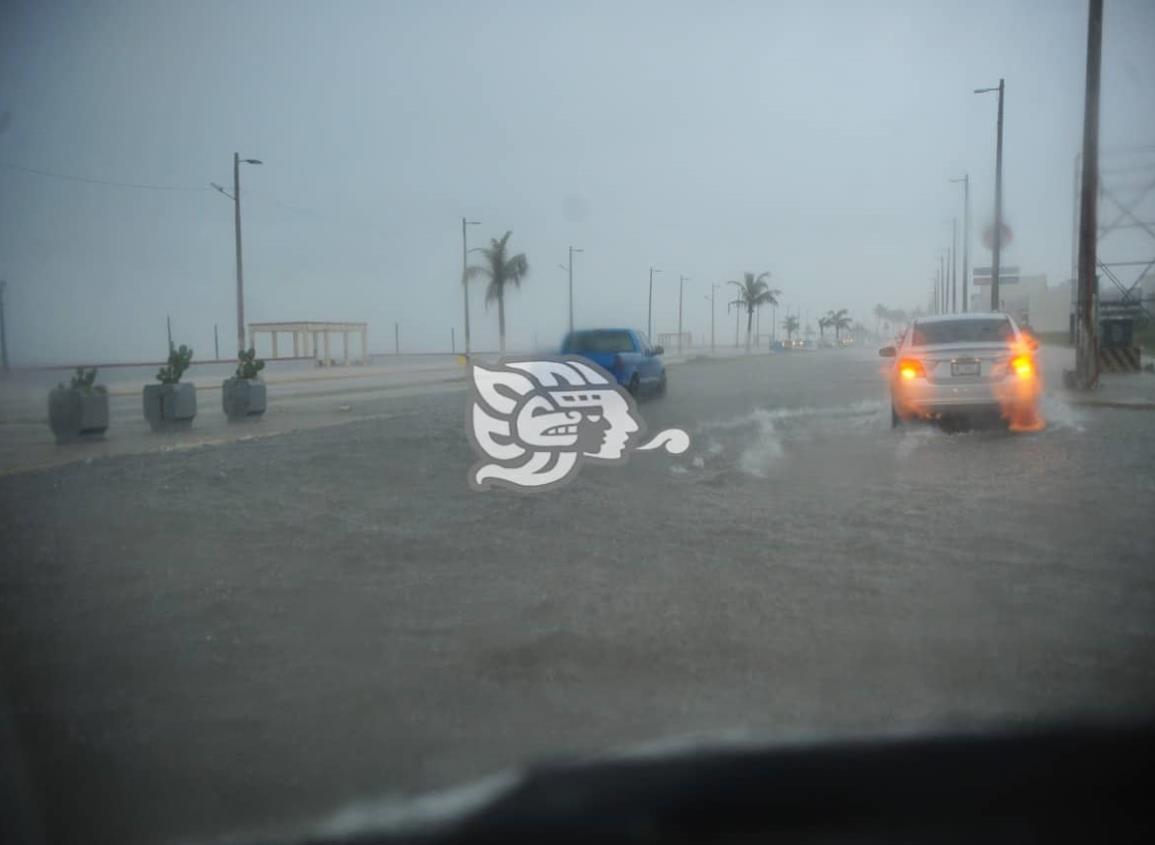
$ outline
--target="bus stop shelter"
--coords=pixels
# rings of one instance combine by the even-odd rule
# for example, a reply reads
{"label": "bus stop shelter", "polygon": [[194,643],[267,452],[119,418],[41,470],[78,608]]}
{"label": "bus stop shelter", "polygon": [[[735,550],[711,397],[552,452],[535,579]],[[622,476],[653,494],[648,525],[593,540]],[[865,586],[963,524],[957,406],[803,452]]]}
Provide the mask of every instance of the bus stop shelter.
{"label": "bus stop shelter", "polygon": [[[367,339],[367,322],[356,322],[295,321],[291,322],[249,323],[249,345],[256,350],[259,336],[266,335],[270,338],[270,353],[267,357],[271,360],[289,356],[282,356],[279,340],[282,335],[289,335],[293,358],[312,357],[322,366],[332,366],[342,362],[345,366],[351,363],[364,364],[369,362]],[[334,357],[333,335],[341,336],[341,354],[340,361]],[[350,344],[350,334],[359,334],[359,354],[354,353]]]}

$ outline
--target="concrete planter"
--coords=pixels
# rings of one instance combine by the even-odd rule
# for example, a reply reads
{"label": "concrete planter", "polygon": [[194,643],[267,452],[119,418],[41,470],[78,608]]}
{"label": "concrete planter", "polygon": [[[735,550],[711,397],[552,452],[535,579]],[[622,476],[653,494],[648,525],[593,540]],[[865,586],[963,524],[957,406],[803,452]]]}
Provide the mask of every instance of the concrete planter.
{"label": "concrete planter", "polygon": [[144,415],[153,431],[161,431],[185,429],[190,428],[197,411],[196,392],[195,385],[188,383],[156,384],[145,386],[143,392],[143,407]]}
{"label": "concrete planter", "polygon": [[49,397],[49,423],[58,443],[66,443],[84,439],[100,439],[108,427],[109,416],[107,392],[103,386],[97,386],[87,389],[62,387],[53,390]]}
{"label": "concrete planter", "polygon": [[259,379],[244,379],[233,377],[222,382],[222,404],[224,412],[230,421],[238,421],[260,417],[266,411],[266,384]]}

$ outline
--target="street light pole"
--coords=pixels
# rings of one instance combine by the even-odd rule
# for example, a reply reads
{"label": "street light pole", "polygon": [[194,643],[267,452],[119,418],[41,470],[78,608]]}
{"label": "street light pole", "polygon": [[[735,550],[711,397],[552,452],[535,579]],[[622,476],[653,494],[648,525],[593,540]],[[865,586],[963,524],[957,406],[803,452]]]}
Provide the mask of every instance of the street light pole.
{"label": "street light pole", "polygon": [[6,292],[7,282],[0,279],[0,360],[4,372],[9,371],[9,363],[7,347],[7,340],[4,305],[4,297]]}
{"label": "street light pole", "polygon": [[259,159],[239,159],[239,154],[234,152],[234,183],[235,241],[237,304],[237,329],[238,353],[246,348],[245,343],[244,303],[243,282],[242,239],[241,230],[241,203],[239,181],[239,164],[243,163],[255,165],[263,164]]}
{"label": "street light pole", "polygon": [[940,271],[941,275],[940,296],[940,313],[948,313],[949,293],[949,272],[947,268],[947,262],[949,249],[944,248],[940,253]]}
{"label": "street light pole", "polygon": [[572,335],[574,329],[573,310],[573,257],[574,253],[580,253],[584,251],[579,248],[575,248],[571,245],[569,248],[569,258],[567,268],[568,272],[569,290],[569,331]]}
{"label": "street light pole", "polygon": [[652,344],[653,341],[652,330],[652,311],[653,289],[653,277],[655,272],[660,273],[661,269],[655,269],[652,265],[649,269],[649,286],[648,309],[647,336]]}
{"label": "street light pole", "polygon": [[712,283],[711,288],[711,294],[709,298],[711,305],[711,330],[710,337],[711,353],[715,353],[715,301],[716,291],[721,285],[717,283]]}
{"label": "street light pole", "polygon": [[232,194],[216,183],[210,183],[213,188],[234,201],[236,284],[237,314],[237,335],[238,353],[245,349],[243,272],[239,172],[240,163],[255,165],[262,165],[263,161],[256,159],[240,159],[238,153],[234,153],[234,181]]}
{"label": "street light pole", "polygon": [[464,302],[464,330],[465,356],[469,356],[471,350],[470,317],[468,293],[467,242],[467,225],[479,225],[481,221],[472,221],[463,216],[462,222],[463,257],[462,274],[462,282]]}
{"label": "street light pole", "polygon": [[958,313],[957,266],[957,241],[958,237],[957,228],[957,216],[952,219],[952,238],[950,267],[951,273],[951,309],[952,313]]}
{"label": "street light pole", "polygon": [[951,182],[962,182],[964,191],[964,219],[962,241],[963,247],[962,270],[963,281],[962,292],[962,312],[969,312],[969,295],[968,291],[969,269],[969,246],[971,229],[970,224],[969,173],[965,173],[961,179],[952,179]]}
{"label": "street light pole", "polygon": [[678,319],[677,336],[678,334],[677,347],[679,354],[682,352],[683,310],[683,299],[684,283],[685,279],[684,275],[680,274],[679,279]]}
{"label": "street light pole", "polygon": [[997,91],[998,97],[995,188],[995,217],[992,244],[991,307],[991,311],[998,311],[1000,307],[999,287],[1000,277],[1001,240],[1003,224],[1002,211],[1002,170],[1003,148],[1003,124],[1005,83],[1001,77],[996,88],[975,89],[975,93],[984,93]]}
{"label": "street light pole", "polygon": [[[239,178],[239,154],[234,152],[234,202],[236,283],[237,313],[237,344],[238,354],[245,349],[243,275],[240,197]],[[170,331],[169,343],[171,352],[171,333]]]}

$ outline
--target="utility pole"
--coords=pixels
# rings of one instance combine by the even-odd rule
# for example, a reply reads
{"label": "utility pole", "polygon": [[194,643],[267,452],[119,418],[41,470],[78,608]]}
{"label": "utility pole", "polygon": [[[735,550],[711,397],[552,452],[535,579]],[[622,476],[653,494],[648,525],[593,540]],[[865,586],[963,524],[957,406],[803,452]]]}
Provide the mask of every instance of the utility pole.
{"label": "utility pole", "polygon": [[653,277],[655,272],[660,273],[661,269],[655,269],[652,265],[649,269],[649,287],[648,310],[647,335],[651,343],[653,342],[652,331],[652,312],[653,290]]}
{"label": "utility pole", "polygon": [[469,355],[471,350],[470,333],[470,317],[468,293],[467,238],[467,225],[479,225],[481,221],[472,221],[463,216],[462,223],[463,261],[462,268],[462,283],[464,299],[464,306],[465,356]]}
{"label": "utility pole", "polygon": [[[214,323],[214,360],[220,360],[219,349],[219,340],[218,325]],[[170,339],[170,345],[171,343],[171,337]]]}
{"label": "utility pole", "polygon": [[168,342],[168,346],[171,352],[174,348],[173,346],[171,326],[171,319],[170,315],[166,315],[166,326]]}
{"label": "utility pole", "polygon": [[580,248],[576,249],[571,245],[569,248],[569,256],[567,268],[568,272],[569,292],[569,331],[572,335],[574,329],[573,308],[573,256],[575,252],[580,253],[584,251]]}
{"label": "utility pole", "polygon": [[1082,163],[1082,176],[1078,264],[1076,375],[1078,387],[1089,390],[1097,385],[1099,372],[1096,315],[1097,293],[1097,200],[1099,188],[1099,120],[1102,20],[1103,0],[1089,0]]}
{"label": "utility pole", "polygon": [[7,347],[7,339],[4,304],[4,300],[7,284],[6,280],[0,280],[0,363],[4,372],[8,372],[10,368]]}
{"label": "utility pole", "polygon": [[451,354],[455,354],[455,328],[451,326]]}
{"label": "utility pole", "polygon": [[683,329],[683,294],[684,282],[688,279],[684,275],[680,275],[679,280],[678,326],[678,352],[682,353],[683,343],[682,335]]}
{"label": "utility pole", "polygon": [[963,281],[962,292],[962,312],[969,312],[969,294],[968,290],[969,270],[969,246],[971,229],[970,218],[969,173],[964,173],[963,178],[949,180],[955,183],[962,182],[964,191],[964,219],[962,243],[963,247],[962,270]]}
{"label": "utility pole", "polygon": [[399,355],[399,323],[395,321],[395,355]]}

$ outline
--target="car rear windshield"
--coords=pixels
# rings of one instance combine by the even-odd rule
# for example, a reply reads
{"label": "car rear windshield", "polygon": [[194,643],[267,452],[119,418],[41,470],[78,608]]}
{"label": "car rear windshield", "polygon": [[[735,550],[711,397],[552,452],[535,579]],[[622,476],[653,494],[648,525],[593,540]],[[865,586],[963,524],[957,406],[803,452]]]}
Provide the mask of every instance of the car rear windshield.
{"label": "car rear windshield", "polygon": [[634,351],[634,345],[629,333],[625,331],[597,331],[579,333],[573,336],[569,345],[569,350],[578,354],[587,353],[617,353]]}
{"label": "car rear windshield", "polygon": [[1010,321],[1004,318],[992,318],[990,319],[963,319],[918,323],[914,326],[911,343],[917,346],[956,343],[985,342],[1005,342],[1013,339],[1014,333]]}

